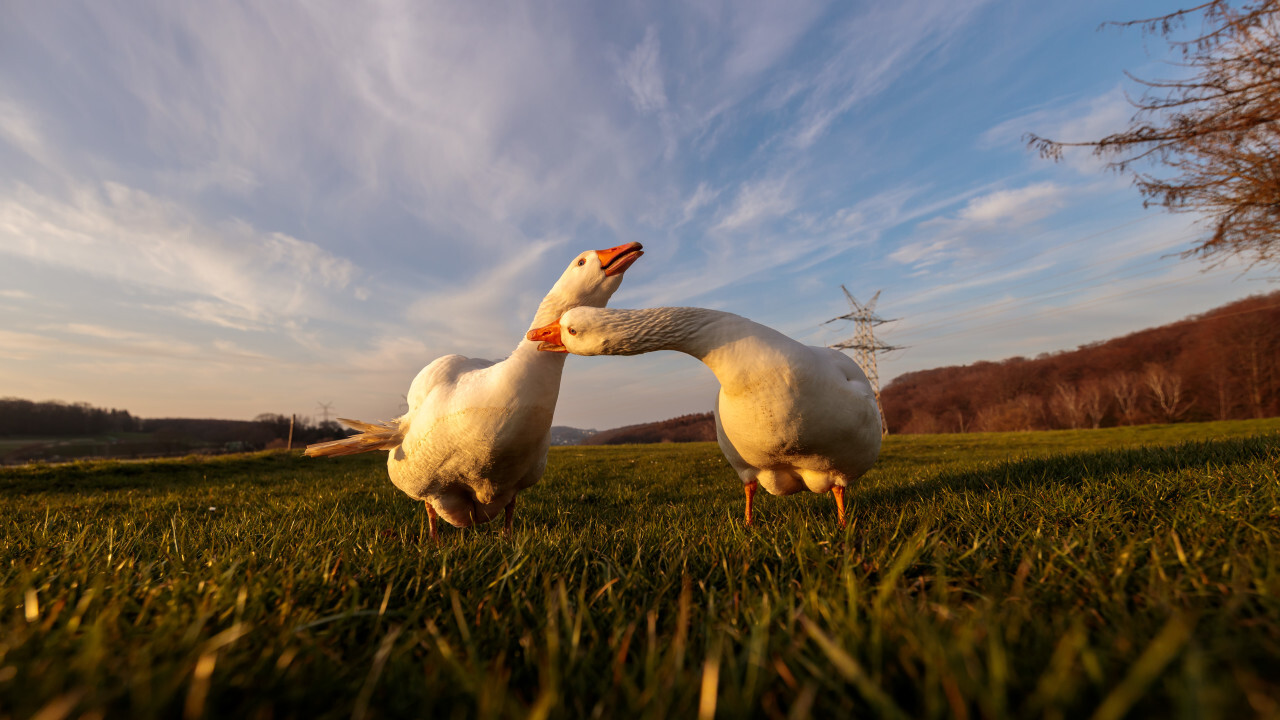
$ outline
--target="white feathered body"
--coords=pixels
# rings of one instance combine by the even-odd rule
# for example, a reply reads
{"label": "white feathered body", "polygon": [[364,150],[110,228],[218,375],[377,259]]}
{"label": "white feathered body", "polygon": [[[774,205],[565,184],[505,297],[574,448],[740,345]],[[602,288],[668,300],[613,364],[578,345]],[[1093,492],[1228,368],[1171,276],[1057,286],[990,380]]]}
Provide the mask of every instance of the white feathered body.
{"label": "white feathered body", "polygon": [[716,372],[731,378],[728,386],[722,381],[715,410],[717,438],[722,451],[744,483],[756,481],[771,494],[786,495],[805,489],[822,494],[836,485],[847,486],[871,468],[878,456],[881,442],[879,414],[870,385],[856,363],[837,351],[821,347],[805,346],[778,333],[764,341],[760,337],[726,349],[717,366],[733,365],[735,369]]}
{"label": "white feathered body", "polygon": [[[552,423],[565,357],[537,351],[537,343],[524,339],[507,359],[497,362],[449,354],[430,363],[416,375],[407,394],[408,412],[392,422],[374,424],[342,419],[361,433],[350,437],[308,446],[308,456],[339,456],[378,450],[388,451],[388,473],[394,485],[411,497],[424,501],[447,522],[460,527],[486,522],[513,505],[514,495],[539,481],[545,467]],[[533,328],[552,321],[572,307],[605,305],[623,279],[622,274],[642,253],[638,242],[609,249],[582,253],[572,262],[539,305]]]}
{"label": "white feathered body", "polygon": [[849,485],[873,466],[881,446],[880,415],[868,379],[853,360],[833,349],[803,345],[775,330],[733,314],[698,308],[657,308],[637,310],[580,308],[568,311],[559,321],[561,340],[569,352],[586,355],[630,355],[660,350],[677,350],[704,361],[721,383],[715,413],[719,446],[745,485],[756,481],[772,494],[790,494],[806,488],[818,493]]}
{"label": "white feathered body", "polygon": [[549,357],[525,346],[504,361],[495,362],[452,355],[439,358],[418,373],[408,395],[409,410],[400,420],[402,440],[388,455],[388,473],[394,485],[411,497],[427,501],[447,522],[460,527],[488,521],[500,513],[516,493],[536,483],[545,468],[551,425],[559,390],[563,358]]}

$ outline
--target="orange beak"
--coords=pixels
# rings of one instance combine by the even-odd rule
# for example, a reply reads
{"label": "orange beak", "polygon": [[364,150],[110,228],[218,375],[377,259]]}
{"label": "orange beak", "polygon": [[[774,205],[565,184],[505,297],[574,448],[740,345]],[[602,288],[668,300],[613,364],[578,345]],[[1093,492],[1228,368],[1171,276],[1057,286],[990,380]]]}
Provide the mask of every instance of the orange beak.
{"label": "orange beak", "polygon": [[562,344],[561,327],[558,321],[548,325],[531,330],[527,333],[526,338],[531,341],[541,341],[538,350],[542,351],[568,353],[567,348]]}
{"label": "orange beak", "polygon": [[641,242],[632,242],[626,244],[596,252],[606,276],[614,276],[622,273],[643,254]]}

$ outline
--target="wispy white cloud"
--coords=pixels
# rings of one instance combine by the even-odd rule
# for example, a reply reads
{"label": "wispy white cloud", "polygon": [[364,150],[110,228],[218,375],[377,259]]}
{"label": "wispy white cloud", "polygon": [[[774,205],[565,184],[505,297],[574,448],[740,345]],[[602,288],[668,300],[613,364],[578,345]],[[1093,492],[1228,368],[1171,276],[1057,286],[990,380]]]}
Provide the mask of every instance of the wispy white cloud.
{"label": "wispy white cloud", "polygon": [[212,325],[225,329],[248,332],[265,330],[269,328],[269,324],[257,309],[240,304],[228,303],[221,300],[196,299],[194,300],[172,300],[164,304],[148,304],[140,306],[144,309],[160,313],[170,313],[196,323]]}
{"label": "wispy white cloud", "polygon": [[679,224],[689,223],[699,211],[713,202],[718,198],[720,191],[712,189],[706,181],[700,183],[692,194],[684,203],[682,209],[682,216]]}
{"label": "wispy white cloud", "polygon": [[81,323],[69,323],[61,329],[74,334],[95,338],[114,340],[131,340],[146,339],[145,334],[127,331],[121,329]]}
{"label": "wispy white cloud", "polygon": [[996,191],[972,200],[959,212],[958,219],[963,222],[988,225],[998,223],[1014,226],[1021,226],[1047,216],[1062,206],[1066,189],[1052,182],[1042,182],[1015,189]]}
{"label": "wispy white cloud", "polygon": [[189,358],[201,355],[203,351],[199,345],[170,337],[82,323],[70,323],[61,329],[64,334],[72,336],[68,341],[68,345],[75,348],[76,355],[135,355],[151,359],[162,358]]}
{"label": "wispy white cloud", "polygon": [[632,103],[639,112],[648,113],[664,109],[667,104],[660,59],[660,47],[656,27],[650,26],[640,44],[635,47],[619,69],[619,78],[630,93]]}
{"label": "wispy white cloud", "polygon": [[0,329],[0,358],[14,360],[29,360],[43,355],[59,346],[57,341],[39,333],[22,332]]}
{"label": "wispy white cloud", "polygon": [[230,340],[215,340],[212,345],[220,357],[246,361],[256,364],[279,362],[276,357],[248,349]]}
{"label": "wispy white cloud", "polygon": [[[998,259],[998,265],[972,260],[927,277],[895,303],[895,313],[904,320],[884,329],[887,340],[914,348],[886,363],[886,377],[920,368],[1063,349],[1123,332],[1124,321],[1132,328],[1159,323],[1148,320],[1141,324],[1134,316],[1119,322],[1117,315],[1133,310],[1135,299],[1158,293],[1164,298],[1164,315],[1153,305],[1135,313],[1167,323],[1209,306],[1202,295],[1181,295],[1179,289],[1195,282],[1202,269],[1168,256],[1170,250],[1185,244],[1190,236],[1185,222],[1166,214],[1154,214],[1142,220],[1112,225],[1099,232],[1087,232],[1088,220],[1054,230],[1038,245]],[[1229,287],[1229,274],[1203,280],[1219,294]],[[1104,322],[1095,322],[1099,314],[1109,314]],[[1160,284],[1172,278],[1178,282],[1168,286]]]}
{"label": "wispy white cloud", "polygon": [[806,87],[795,92],[806,97],[789,141],[798,148],[809,148],[827,131],[834,122],[857,104],[882,92],[908,70],[930,57],[953,40],[957,33],[986,2],[959,3],[934,0],[914,0],[907,2],[868,5],[864,11],[843,21],[837,32],[839,51],[825,61],[819,72],[800,82]]}
{"label": "wispy white cloud", "polygon": [[713,230],[732,231],[744,229],[766,221],[784,216],[796,208],[796,201],[789,191],[787,180],[784,176],[743,184],[733,204],[713,228]]}
{"label": "wispy white cloud", "polygon": [[1160,317],[1169,323],[1218,303],[1224,292],[1232,294],[1233,277],[1243,269],[1238,265],[1205,273],[1191,264],[1153,260],[1141,275],[1124,283],[1106,282],[1106,276],[1066,294],[1048,294],[1043,298],[1020,296],[999,297],[978,308],[957,308],[943,323],[924,316],[887,330],[885,337],[890,342],[904,342],[913,347],[881,365],[887,378],[916,369],[1072,349],[1083,344],[1102,340],[1153,324],[1149,318]]}
{"label": "wispy white cloud", "polygon": [[[652,159],[619,121],[621,105],[598,92],[609,78],[609,68],[594,60],[609,40],[548,31],[580,23],[570,8],[551,6],[496,13],[474,5],[424,8],[393,2],[362,8],[323,2],[299,6],[180,6],[161,3],[107,11],[91,4],[82,9],[93,17],[100,56],[59,49],[70,24],[56,7],[25,17],[47,52],[65,57],[70,67],[116,93],[116,110],[133,124],[132,144],[143,144],[164,160],[156,177],[188,193],[222,192],[241,197],[260,192],[297,202],[324,217],[332,209],[364,213],[379,210],[388,194],[404,198],[398,208],[435,233],[469,238],[473,253],[522,241],[527,220],[545,221],[567,213],[616,225],[634,186],[633,168]],[[656,27],[634,54],[635,88],[646,107],[663,103]]]}
{"label": "wispy white cloud", "polygon": [[[893,188],[821,215],[792,217],[783,215],[778,227],[768,227],[761,217],[758,225],[743,225],[739,228],[756,227],[755,232],[718,232],[715,237],[705,239],[697,249],[706,256],[701,263],[692,261],[690,252],[678,255],[671,267],[655,270],[655,275],[644,274],[632,285],[623,287],[618,296],[619,304],[630,305],[708,304],[710,295],[767,276],[769,285],[777,285],[785,278],[807,287],[814,287],[816,268],[823,268],[832,258],[870,247],[885,231],[916,219],[918,212],[929,212],[929,204],[905,211],[903,207],[916,193],[910,188]],[[749,204],[734,206],[738,209],[754,206]]]}
{"label": "wispy white cloud", "polygon": [[[0,284],[14,288],[0,293],[0,353],[23,354],[0,364],[2,384],[147,410],[173,404],[177,386],[206,412],[250,416],[298,394],[335,396],[348,412],[395,402],[416,369],[445,352],[497,357],[514,347],[541,297],[574,253],[638,238],[649,250],[625,282],[614,304],[694,304],[725,307],[795,327],[827,317],[822,293],[844,283],[953,304],[966,293],[1012,288],[1055,270],[1038,253],[1070,215],[1095,215],[1099,190],[1025,152],[1018,138],[1028,130],[1071,139],[1098,137],[1129,113],[1118,92],[1071,102],[1046,96],[1069,56],[1038,68],[1012,45],[991,46],[992,0],[841,4],[821,0],[611,4],[586,14],[579,5],[537,1],[497,11],[483,4],[388,1],[367,5],[324,0],[299,4],[191,4],[141,0],[126,7],[73,1],[30,5],[0,29],[0,45],[24,61],[0,64]],[[658,407],[644,388],[668,366],[656,361],[637,374],[633,396],[615,407]],[[1075,49],[1062,33],[1094,33],[1089,27],[1053,26],[1053,43]],[[591,398],[569,395],[572,412],[589,417]],[[1061,16],[1079,19],[1091,12],[1063,6]],[[991,98],[956,98],[960,86]],[[1078,85],[1088,94],[1115,81]]]}
{"label": "wispy white cloud", "polygon": [[[966,292],[976,289],[994,287],[999,288],[1004,287],[1012,281],[1037,275],[1054,266],[1052,261],[1040,261],[1018,266],[1012,269],[995,272],[974,273],[957,280],[940,284],[935,284],[913,291],[910,296],[899,301],[898,306],[904,311],[914,311],[924,307],[927,314],[932,308],[941,308],[943,312],[956,310],[956,298],[960,297]],[[911,323],[905,323],[903,327],[909,327]],[[951,302],[947,302],[945,298],[952,298]],[[927,321],[928,315],[922,316]]]}
{"label": "wispy white cloud", "polygon": [[935,264],[942,261],[956,243],[953,239],[943,238],[912,242],[901,246],[889,254],[890,259],[899,263],[921,267]]}
{"label": "wispy white cloud", "polygon": [[1070,189],[1051,182],[1041,182],[1019,188],[995,190],[969,199],[963,207],[952,215],[933,218],[917,225],[918,238],[899,245],[888,257],[895,262],[913,266],[918,270],[954,260],[973,252],[976,245],[988,246],[1008,234],[1022,229],[1059,211],[1071,193]]}
{"label": "wispy white cloud", "polygon": [[[1037,108],[1004,121],[986,131],[980,137],[979,148],[1021,148],[1028,132],[1062,142],[1086,142],[1098,140],[1110,134],[1124,130],[1135,111],[1120,85],[1100,95],[1056,103],[1050,106]],[[1069,167],[1083,174],[1096,174],[1107,161],[1094,155],[1090,148],[1068,149],[1063,162]]]}
{"label": "wispy white cloud", "polygon": [[33,159],[43,161],[49,157],[50,152],[42,134],[38,131],[38,124],[27,110],[12,100],[0,96],[0,141],[15,147]]}
{"label": "wispy white cloud", "polygon": [[[548,277],[534,271],[549,252],[564,245],[563,238],[552,238],[531,244],[522,252],[494,262],[486,271],[468,281],[430,289],[421,294],[406,311],[406,330],[433,338],[439,348],[450,348],[448,352],[474,353],[488,356],[508,352],[519,344],[541,300],[560,276]],[[541,291],[526,294],[520,303],[511,303],[514,289],[527,286],[530,275],[541,278]],[[525,315],[512,315],[511,308],[517,304],[528,309]],[[565,255],[566,266],[572,256]]]}
{"label": "wispy white cloud", "polygon": [[723,70],[726,81],[736,84],[752,78],[777,65],[791,52],[822,15],[824,3],[808,0],[783,5],[765,0],[748,0],[719,6],[727,17],[717,19],[729,23],[731,44],[724,61]]}
{"label": "wispy white cloud", "polygon": [[[408,335],[383,335],[376,338],[369,346],[358,349],[338,349],[333,352],[333,365],[347,371],[402,376],[411,381],[413,370],[423,367],[435,358],[443,354],[436,348],[421,339]],[[407,381],[401,389],[401,393],[408,390]]]}
{"label": "wispy white cloud", "polygon": [[261,232],[239,219],[207,224],[184,208],[142,191],[115,183],[77,187],[67,202],[22,185],[0,196],[0,252],[83,275],[109,278],[128,286],[162,290],[176,295],[175,311],[224,326],[263,327],[278,323],[285,317],[325,316],[333,307],[332,297],[342,297],[358,271],[353,264],[308,242],[279,233]]}

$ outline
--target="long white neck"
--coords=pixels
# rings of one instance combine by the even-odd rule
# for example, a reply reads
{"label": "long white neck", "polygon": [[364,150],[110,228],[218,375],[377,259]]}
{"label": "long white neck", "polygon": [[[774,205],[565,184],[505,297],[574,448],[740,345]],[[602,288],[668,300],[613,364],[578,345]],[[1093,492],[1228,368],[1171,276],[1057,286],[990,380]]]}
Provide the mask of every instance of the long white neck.
{"label": "long white neck", "polygon": [[700,360],[710,368],[727,390],[747,381],[745,377],[780,353],[786,353],[799,346],[796,342],[772,329],[730,313],[700,308],[682,307],[668,307],[636,310],[615,309],[594,311],[604,318],[603,329],[606,336],[604,354],[615,355],[632,355],[661,350],[672,350],[688,354]]}
{"label": "long white neck", "polygon": [[[589,294],[563,290],[563,278],[557,282],[543,299],[529,326],[529,330],[543,327],[557,321],[566,312],[575,307],[602,307],[612,292]],[[562,369],[567,356],[562,353],[541,352],[537,350],[539,342],[527,340],[523,338],[512,354],[509,359],[528,363],[536,367],[554,368],[557,373]]]}
{"label": "long white neck", "polygon": [[[560,353],[539,352],[537,348],[540,343],[522,338],[508,360],[536,367],[551,369],[558,373],[563,367],[567,355]],[[541,327],[556,321],[567,310],[575,305],[554,288],[542,301],[528,329]]]}

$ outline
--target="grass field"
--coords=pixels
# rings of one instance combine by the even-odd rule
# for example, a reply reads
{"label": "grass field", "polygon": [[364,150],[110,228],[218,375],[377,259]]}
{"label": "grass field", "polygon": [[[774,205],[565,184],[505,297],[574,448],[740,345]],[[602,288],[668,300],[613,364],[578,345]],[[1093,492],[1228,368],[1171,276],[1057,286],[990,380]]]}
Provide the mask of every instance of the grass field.
{"label": "grass field", "polygon": [[155,433],[132,432],[117,432],[97,435],[79,436],[36,436],[0,437],[0,465],[13,465],[36,461],[68,461],[87,458],[130,457],[153,457],[163,454],[175,455],[184,452],[192,452],[222,449],[219,445],[207,443],[201,448],[193,442],[172,441],[168,442],[158,441]]}
{"label": "grass field", "polygon": [[1280,713],[1280,422],[1273,420],[1070,432],[890,437],[877,466],[851,496],[850,527],[839,530],[830,496],[757,497],[757,527],[742,528],[742,488],[713,444],[554,448],[542,483],[521,496],[514,536],[502,536],[499,522],[466,532],[446,527],[439,545],[425,538],[425,511],[389,485],[380,455],[318,461],[284,453],[137,463],[93,463],[0,470],[0,717],[513,717],[895,717],[1265,717]]}

